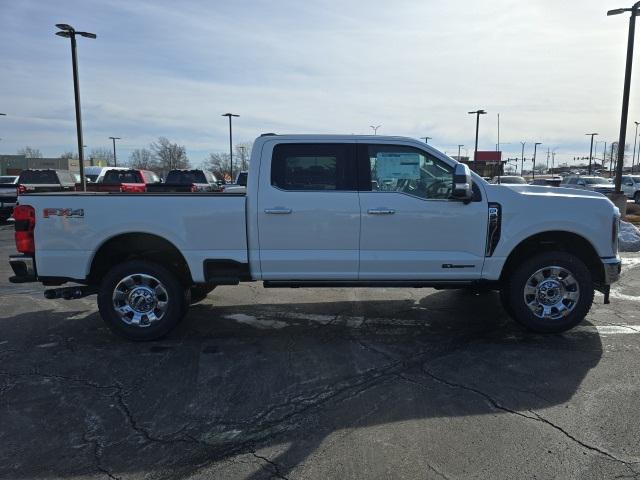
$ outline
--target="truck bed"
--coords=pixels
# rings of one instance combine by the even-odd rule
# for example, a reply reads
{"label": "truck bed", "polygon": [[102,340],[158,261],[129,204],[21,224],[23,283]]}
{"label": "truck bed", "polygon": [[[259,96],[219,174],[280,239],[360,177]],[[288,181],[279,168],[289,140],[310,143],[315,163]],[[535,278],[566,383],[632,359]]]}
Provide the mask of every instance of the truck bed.
{"label": "truck bed", "polygon": [[[200,194],[181,194],[177,193],[161,194],[146,193],[141,194],[84,192],[72,193],[30,194],[19,196],[19,203],[34,206],[36,213],[35,241],[36,247],[36,266],[38,275],[82,279],[88,274],[94,254],[106,241],[120,235],[131,233],[141,233],[157,235],[169,241],[182,252],[195,282],[204,282],[204,261],[221,259],[247,263],[248,259],[244,195],[214,193]],[[43,216],[47,208],[47,218]]]}

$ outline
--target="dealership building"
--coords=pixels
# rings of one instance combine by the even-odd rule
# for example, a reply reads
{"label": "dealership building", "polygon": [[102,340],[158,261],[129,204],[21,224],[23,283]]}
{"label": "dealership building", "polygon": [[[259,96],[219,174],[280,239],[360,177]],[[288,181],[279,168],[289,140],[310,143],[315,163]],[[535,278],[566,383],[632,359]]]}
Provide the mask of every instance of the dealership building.
{"label": "dealership building", "polygon": [[79,172],[79,160],[71,158],[28,158],[23,155],[0,155],[0,175],[18,175],[22,170],[29,169],[51,169],[68,170],[75,172]]}

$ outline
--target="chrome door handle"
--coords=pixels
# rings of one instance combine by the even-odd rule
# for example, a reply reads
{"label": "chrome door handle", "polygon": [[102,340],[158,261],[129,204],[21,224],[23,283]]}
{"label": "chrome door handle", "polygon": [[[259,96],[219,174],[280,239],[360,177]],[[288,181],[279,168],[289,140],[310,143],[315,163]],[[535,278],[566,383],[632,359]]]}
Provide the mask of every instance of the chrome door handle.
{"label": "chrome door handle", "polygon": [[292,213],[292,209],[288,208],[278,207],[274,208],[266,208],[264,211],[265,214],[290,214]]}
{"label": "chrome door handle", "polygon": [[393,209],[381,208],[378,208],[374,209],[370,209],[368,210],[368,214],[381,215],[387,215],[394,214],[395,210]]}

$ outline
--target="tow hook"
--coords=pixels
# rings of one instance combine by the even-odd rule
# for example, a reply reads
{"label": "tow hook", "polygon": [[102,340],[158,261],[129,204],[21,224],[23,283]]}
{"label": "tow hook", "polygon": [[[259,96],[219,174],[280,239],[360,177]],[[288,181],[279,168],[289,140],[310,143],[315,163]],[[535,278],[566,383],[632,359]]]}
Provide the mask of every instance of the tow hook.
{"label": "tow hook", "polygon": [[57,299],[62,298],[66,300],[78,299],[97,293],[97,288],[93,287],[85,286],[76,286],[74,287],[66,287],[50,289],[45,290],[44,293],[45,298],[50,299]]}

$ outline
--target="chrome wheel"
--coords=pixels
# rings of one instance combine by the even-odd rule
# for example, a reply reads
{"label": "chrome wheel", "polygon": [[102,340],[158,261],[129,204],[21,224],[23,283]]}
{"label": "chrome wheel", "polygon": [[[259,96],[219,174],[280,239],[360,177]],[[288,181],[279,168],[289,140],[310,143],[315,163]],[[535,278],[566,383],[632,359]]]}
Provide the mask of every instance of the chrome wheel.
{"label": "chrome wheel", "polygon": [[139,327],[148,327],[160,321],[166,314],[169,298],[166,287],[156,278],[147,274],[131,274],[120,280],[114,289],[112,299],[114,309],[122,321],[128,325]]}
{"label": "chrome wheel", "polygon": [[577,281],[570,271],[560,266],[548,266],[540,269],[528,278],[524,288],[524,301],[533,314],[538,318],[556,320],[564,318],[574,310],[580,298],[580,289]]}

